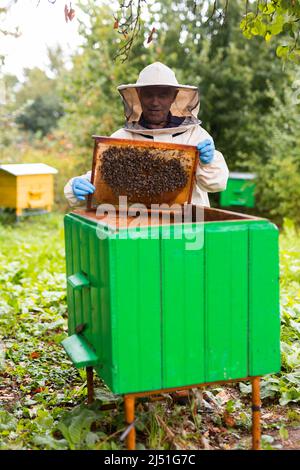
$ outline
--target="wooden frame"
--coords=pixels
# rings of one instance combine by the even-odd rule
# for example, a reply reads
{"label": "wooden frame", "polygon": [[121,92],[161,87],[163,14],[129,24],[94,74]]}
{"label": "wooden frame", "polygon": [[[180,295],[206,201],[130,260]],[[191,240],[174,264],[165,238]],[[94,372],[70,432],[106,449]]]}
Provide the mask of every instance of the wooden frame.
{"label": "wooden frame", "polygon": [[[92,136],[95,140],[93,155],[92,171],[91,176],[91,183],[97,187],[100,183],[104,192],[104,200],[99,202],[109,203],[117,205],[116,200],[117,196],[113,197],[113,193],[111,189],[98,174],[97,169],[97,164],[99,160],[100,146],[102,145],[126,147],[133,147],[149,149],[157,149],[181,151],[186,153],[186,161],[189,160],[193,164],[188,167],[188,181],[184,188],[173,192],[165,193],[168,198],[168,204],[191,202],[192,193],[195,180],[195,175],[197,163],[197,157],[198,151],[196,147],[189,145],[173,144],[161,142],[148,141],[136,141],[128,139],[122,139],[98,136]],[[87,209],[90,210],[93,208],[93,203],[94,195],[89,195],[87,199]],[[97,188],[95,193],[97,196]]]}
{"label": "wooden frame", "polygon": [[[214,208],[207,207],[203,207],[204,213],[204,218],[203,222],[206,224],[218,222],[230,221],[233,223],[239,222],[242,220],[251,220],[255,221],[264,220],[263,218]],[[110,215],[99,215],[94,207],[90,209],[77,209],[73,211],[74,213],[92,220],[110,228],[114,227],[115,221],[117,230],[122,228],[124,222],[129,223],[136,218],[135,217],[127,214],[129,213],[119,211],[116,207],[116,220],[113,221],[113,226],[110,226]],[[158,212],[161,215],[169,211],[171,215],[170,220],[170,225],[178,225],[178,223],[173,221],[176,212],[169,209],[164,209],[157,211],[148,208],[147,213],[143,214],[145,221],[144,226],[153,226],[161,223],[160,217],[156,223],[151,222],[151,215]],[[196,217],[196,205],[191,205],[193,220],[194,223],[202,223],[201,221],[194,220]],[[142,220],[141,222],[141,228],[143,225]],[[180,206],[183,210],[183,205]],[[182,214],[184,214],[182,209]],[[180,225],[182,225],[181,221]]]}

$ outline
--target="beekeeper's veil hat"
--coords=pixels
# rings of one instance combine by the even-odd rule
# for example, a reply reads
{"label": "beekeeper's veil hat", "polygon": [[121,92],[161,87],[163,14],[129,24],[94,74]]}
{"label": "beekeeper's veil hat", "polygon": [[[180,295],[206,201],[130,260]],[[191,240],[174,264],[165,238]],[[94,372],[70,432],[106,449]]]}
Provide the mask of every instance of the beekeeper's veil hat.
{"label": "beekeeper's veil hat", "polygon": [[200,106],[200,102],[198,90],[196,86],[185,85],[179,84],[173,71],[165,65],[159,62],[154,63],[149,65],[140,72],[137,82],[133,84],[122,85],[117,88],[122,97],[124,105],[125,115],[128,123],[139,121],[142,111],[140,100],[136,89],[151,86],[168,86],[174,88],[178,91],[175,101],[171,104],[170,112],[175,116],[190,118],[189,121],[199,122],[197,118]]}

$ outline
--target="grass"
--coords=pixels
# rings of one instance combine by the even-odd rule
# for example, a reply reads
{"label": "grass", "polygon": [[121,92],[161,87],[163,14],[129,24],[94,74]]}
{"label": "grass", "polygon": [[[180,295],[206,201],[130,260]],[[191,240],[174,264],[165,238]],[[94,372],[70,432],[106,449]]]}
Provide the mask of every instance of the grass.
{"label": "grass", "polygon": [[[125,428],[120,396],[113,396],[100,380],[96,379],[96,400],[92,405],[86,406],[87,395],[85,373],[74,368],[59,343],[67,336],[67,319],[63,215],[53,214],[49,216],[32,217],[16,225],[6,223],[0,224],[0,280],[1,284],[0,317],[0,449],[124,449],[124,441],[119,440]],[[164,401],[140,402],[137,407],[137,439],[139,448],[156,449],[195,449],[206,448],[217,449],[250,448],[249,435],[251,423],[251,414],[249,404],[249,384],[239,386],[208,387],[201,392],[194,390],[187,406],[180,406],[167,394]],[[285,229],[281,236],[281,303],[282,325],[282,373],[264,378],[262,386],[263,406],[263,445],[265,449],[283,447],[300,423],[298,404],[300,400],[300,237],[292,222],[286,220]]]}

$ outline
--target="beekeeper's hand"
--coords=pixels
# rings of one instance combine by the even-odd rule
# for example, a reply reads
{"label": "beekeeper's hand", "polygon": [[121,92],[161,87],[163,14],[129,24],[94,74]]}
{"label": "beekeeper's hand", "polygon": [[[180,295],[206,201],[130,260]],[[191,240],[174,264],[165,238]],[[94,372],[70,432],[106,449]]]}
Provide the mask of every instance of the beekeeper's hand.
{"label": "beekeeper's hand", "polygon": [[212,139],[205,139],[205,140],[197,144],[197,148],[199,152],[199,157],[202,164],[207,164],[211,163],[214,157],[214,153],[215,149],[214,142]]}
{"label": "beekeeper's hand", "polygon": [[72,189],[74,194],[77,199],[81,200],[85,200],[85,196],[86,196],[95,192],[95,187],[86,179],[82,177],[76,177],[72,182]]}

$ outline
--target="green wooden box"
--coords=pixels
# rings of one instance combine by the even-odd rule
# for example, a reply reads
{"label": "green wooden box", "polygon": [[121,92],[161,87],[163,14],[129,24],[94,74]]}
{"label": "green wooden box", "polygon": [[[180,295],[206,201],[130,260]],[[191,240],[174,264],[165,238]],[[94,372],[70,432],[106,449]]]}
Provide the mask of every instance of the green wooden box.
{"label": "green wooden box", "polygon": [[227,187],[225,191],[221,192],[220,197],[220,206],[223,207],[238,206],[252,208],[255,206],[255,189],[256,185],[255,181],[256,175],[251,173],[246,173],[230,172],[227,184]]}
{"label": "green wooden box", "polygon": [[[92,212],[75,211],[65,217],[68,303],[69,338],[63,344],[77,367],[93,365],[98,374],[114,393],[140,392],[275,373],[280,370],[280,348],[278,231],[276,226],[267,220],[217,209],[205,208],[203,222],[171,225],[169,239],[164,236],[164,225],[156,226],[156,236],[149,237],[150,226],[142,229],[145,238],[127,238],[131,229],[120,228],[109,233],[105,225],[99,225],[96,217]],[[196,250],[186,249],[186,243],[194,229],[202,232],[204,239],[203,247]],[[73,339],[85,343],[73,348]],[[85,344],[90,354],[85,355]],[[183,230],[183,238],[177,235]]]}

